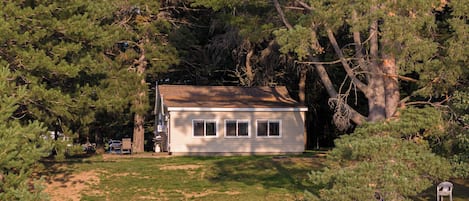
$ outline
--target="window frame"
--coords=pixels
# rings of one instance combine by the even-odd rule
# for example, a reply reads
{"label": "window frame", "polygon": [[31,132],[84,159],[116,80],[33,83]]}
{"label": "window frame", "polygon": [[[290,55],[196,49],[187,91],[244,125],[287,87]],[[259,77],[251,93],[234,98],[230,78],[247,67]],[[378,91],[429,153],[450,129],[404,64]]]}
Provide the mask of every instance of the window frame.
{"label": "window frame", "polygon": [[[282,136],[282,120],[278,119],[257,119],[256,122],[256,138],[281,138]],[[267,124],[267,135],[263,136],[259,136],[259,123],[260,121],[268,123]],[[279,135],[270,135],[270,123],[278,123],[278,131]]]}
{"label": "window frame", "polygon": [[[251,124],[249,120],[245,119],[225,119],[224,122],[224,137],[227,138],[250,138],[251,136]],[[235,121],[236,123],[236,136],[230,136],[226,135],[228,134],[227,122],[229,121]],[[246,136],[242,135],[241,137],[239,134],[239,123],[247,123],[247,131],[248,135]]]}
{"label": "window frame", "polygon": [[[195,138],[217,138],[218,136],[218,121],[215,119],[192,119],[192,137]],[[204,135],[202,136],[196,136],[195,133],[195,123],[198,121],[203,121],[204,129],[203,127]],[[215,135],[208,135],[207,137],[207,123],[214,123],[215,125]]]}

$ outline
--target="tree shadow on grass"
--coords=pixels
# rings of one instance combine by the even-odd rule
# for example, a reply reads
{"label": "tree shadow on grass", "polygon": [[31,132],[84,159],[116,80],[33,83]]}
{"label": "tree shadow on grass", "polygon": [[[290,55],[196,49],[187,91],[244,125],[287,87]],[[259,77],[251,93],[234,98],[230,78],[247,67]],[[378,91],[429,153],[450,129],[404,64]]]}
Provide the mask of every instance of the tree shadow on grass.
{"label": "tree shadow on grass", "polygon": [[46,183],[47,184],[51,184],[57,182],[62,183],[62,185],[64,185],[69,182],[70,182],[76,172],[71,166],[75,164],[87,163],[91,163],[92,162],[87,162],[81,159],[68,160],[64,161],[58,161],[47,159],[39,161],[41,162],[41,166],[36,172],[35,176],[38,178],[43,178]]}
{"label": "tree shadow on grass", "polygon": [[291,190],[298,190],[302,191],[310,187],[307,174],[312,170],[319,170],[322,166],[322,159],[308,156],[284,156],[280,157],[276,156],[254,156],[252,157],[228,157],[214,163],[214,166],[209,177],[210,182],[218,183],[239,182],[249,185],[261,185],[265,188],[281,188]]}
{"label": "tree shadow on grass", "polygon": [[35,170],[34,177],[37,179],[42,178],[43,182],[44,192],[49,195],[51,200],[80,200],[84,192],[88,192],[92,186],[99,184],[100,180],[99,175],[100,172],[93,168],[82,168],[85,167],[90,167],[95,166],[96,163],[109,162],[112,162],[93,159],[89,159],[87,158],[77,158],[61,160],[57,160],[50,158],[45,158],[40,161],[40,165]]}
{"label": "tree shadow on grass", "polygon": [[[57,183],[61,183],[64,188],[66,184],[77,181],[72,181],[77,173],[77,169],[72,167],[75,165],[84,164],[90,164],[98,162],[116,162],[114,161],[107,161],[89,160],[90,157],[95,156],[92,154],[84,154],[82,155],[75,155],[72,157],[68,157],[62,160],[56,160],[53,156],[44,158],[39,161],[39,165],[35,168],[34,173],[34,178],[38,179],[41,178],[48,184]],[[83,181],[84,184],[87,181]]]}

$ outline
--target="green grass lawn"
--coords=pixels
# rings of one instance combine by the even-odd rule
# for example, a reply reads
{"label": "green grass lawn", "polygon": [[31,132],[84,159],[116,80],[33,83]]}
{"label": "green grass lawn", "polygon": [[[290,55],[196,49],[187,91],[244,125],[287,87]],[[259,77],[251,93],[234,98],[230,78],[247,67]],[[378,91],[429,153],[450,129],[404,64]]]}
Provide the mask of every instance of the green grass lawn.
{"label": "green grass lawn", "polygon": [[[72,177],[79,172],[92,171],[98,174],[99,182],[88,184],[88,189],[81,193],[81,200],[273,200],[300,200],[303,196],[304,190],[308,188],[308,178],[307,173],[313,169],[319,169],[323,158],[314,157],[311,153],[307,155],[282,157],[264,156],[201,157],[174,157],[144,158],[114,157],[110,159],[104,159],[100,155],[85,159],[45,164],[49,174],[61,173],[62,177]],[[64,185],[70,178],[58,178],[54,180],[64,181]]]}
{"label": "green grass lawn", "polygon": [[[194,157],[157,157],[147,158],[123,156],[116,156],[109,158],[99,155],[88,158],[67,160],[63,162],[46,161],[41,174],[58,183],[65,188],[62,193],[71,193],[73,187],[80,184],[87,186],[78,191],[81,200],[200,200],[267,200],[271,201],[282,200],[302,200],[305,190],[311,188],[307,174],[312,170],[319,170],[324,159],[316,153],[309,153],[304,155],[279,157],[271,156]],[[455,185],[454,194],[454,201],[469,200],[469,180],[452,180]],[[432,187],[412,200],[430,200],[435,200],[435,187]],[[96,182],[87,182],[86,178],[76,179],[77,174],[91,172],[98,178]]]}

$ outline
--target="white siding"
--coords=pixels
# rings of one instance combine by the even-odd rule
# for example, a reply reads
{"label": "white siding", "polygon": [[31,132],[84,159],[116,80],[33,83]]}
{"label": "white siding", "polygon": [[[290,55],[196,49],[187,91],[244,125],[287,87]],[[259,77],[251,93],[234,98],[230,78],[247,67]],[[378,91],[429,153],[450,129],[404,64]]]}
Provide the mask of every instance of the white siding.
{"label": "white siding", "polygon": [[[305,136],[304,135],[304,112],[298,111],[270,112],[231,112],[189,111],[170,111],[170,152],[176,155],[218,154],[264,154],[287,153],[300,153],[304,151]],[[217,121],[217,137],[204,138],[192,136],[192,119],[205,119]],[[229,137],[225,137],[225,119],[230,119],[249,120],[250,127],[249,128],[249,137],[243,137],[237,138]],[[280,129],[281,137],[256,137],[257,130],[256,120],[281,120],[281,127]]]}

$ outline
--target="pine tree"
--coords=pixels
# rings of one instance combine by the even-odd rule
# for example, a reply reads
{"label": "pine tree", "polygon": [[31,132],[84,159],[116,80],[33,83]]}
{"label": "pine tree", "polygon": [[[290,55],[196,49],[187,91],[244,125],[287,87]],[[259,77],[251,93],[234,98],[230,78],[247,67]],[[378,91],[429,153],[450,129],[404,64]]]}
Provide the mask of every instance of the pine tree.
{"label": "pine tree", "polygon": [[[303,63],[313,66],[331,97],[330,104],[335,110],[334,120],[341,129],[349,127],[349,120],[360,125],[368,121],[376,123],[359,126],[352,135],[344,135],[334,142],[336,146],[329,154],[324,171],[312,173],[312,182],[318,185],[319,190],[313,193],[320,200],[372,200],[380,197],[386,200],[406,200],[429,187],[434,182],[449,178],[453,167],[448,161],[432,152],[438,147],[433,144],[433,139],[445,139],[450,135],[443,131],[447,128],[440,112],[432,108],[419,109],[409,108],[398,112],[398,105],[423,104],[441,106],[453,92],[451,88],[458,85],[462,78],[467,76],[467,52],[460,48],[467,48],[468,10],[460,1],[409,2],[397,1],[371,1],[358,2],[342,1],[296,1],[292,6],[302,9],[304,13],[295,12],[289,16],[300,15],[300,20],[285,18],[294,21],[294,26],[285,25],[288,29],[279,29],[276,34],[284,52],[295,52]],[[325,65],[337,63],[347,75],[337,91],[326,70]],[[364,95],[368,105],[368,112],[361,114],[351,108],[348,97],[355,90]],[[438,19],[439,12],[449,15]],[[402,86],[406,81],[407,88]],[[425,101],[411,101],[416,99]],[[451,24],[446,26],[440,24]]]}
{"label": "pine tree", "polygon": [[[298,1],[288,6],[297,8],[303,12],[288,12],[284,20],[286,28],[276,31],[277,39],[282,46],[281,50],[286,53],[291,52],[296,54],[301,62],[313,66],[330,96],[330,104],[335,110],[335,120],[339,128],[346,129],[352,121],[358,125],[366,121],[372,122],[391,118],[396,115],[397,108],[413,98],[418,97],[443,97],[451,93],[450,89],[458,80],[461,76],[461,69],[467,68],[467,53],[462,49],[467,48],[467,11],[460,1],[407,2],[397,1],[379,1],[372,0],[359,2],[341,1]],[[444,19],[451,23],[449,37],[440,35],[441,27],[437,26],[436,12],[448,8],[454,9],[449,19]],[[349,105],[349,97],[354,91],[363,94],[368,103],[368,111],[363,115]],[[337,91],[325,67],[328,64],[338,64],[346,74],[341,84]],[[403,82],[408,82],[417,89],[402,95],[400,88]],[[283,16],[284,12],[279,8],[279,15]]]}
{"label": "pine tree", "polygon": [[328,154],[324,169],[320,171],[313,171],[310,175],[311,182],[316,185],[315,189],[321,190],[312,191],[310,195],[312,200],[374,200],[379,197],[385,200],[407,200],[430,187],[435,182],[445,180],[453,176],[452,167],[447,159],[433,153],[426,139],[433,137],[441,137],[446,135],[442,113],[434,108],[427,108],[409,108],[403,111],[400,120],[379,123],[365,124],[356,129],[353,134],[342,136],[335,141],[336,147]]}
{"label": "pine tree", "polygon": [[[331,97],[329,103],[335,111],[334,119],[339,129],[346,129],[354,123],[360,125],[353,134],[343,136],[335,142],[336,147],[328,154],[325,170],[311,173],[311,181],[317,185],[312,194],[319,200],[373,200],[379,197],[389,200],[406,200],[430,186],[433,182],[449,178],[454,164],[434,153],[439,145],[434,144],[433,139],[447,140],[449,134],[443,131],[449,128],[444,121],[442,113],[434,108],[410,108],[398,110],[399,105],[403,108],[407,105],[421,104],[442,107],[453,95],[453,87],[460,85],[461,79],[467,77],[468,47],[468,29],[467,18],[469,10],[463,1],[380,1],[376,0],[364,1],[300,1],[281,1],[273,0],[270,4],[271,8],[268,12],[275,8],[277,18],[271,17],[283,23],[284,28],[278,28],[274,33],[283,53],[290,55],[295,54],[299,65],[311,66]],[[197,0],[195,5],[207,6],[217,10],[227,10],[240,15],[251,13],[246,5],[255,5],[243,1],[221,0]],[[355,108],[351,105],[351,94],[356,95]],[[360,111],[359,105],[362,101],[368,108],[364,111]],[[240,24],[241,29],[249,30],[250,23],[245,26]],[[337,76],[345,73],[345,78]]]}
{"label": "pine tree", "polygon": [[22,99],[20,104],[26,119],[42,121],[49,130],[61,130],[68,135],[79,134],[87,134],[87,125],[94,121],[94,106],[97,99],[97,92],[101,85],[101,81],[106,77],[106,70],[110,65],[103,57],[103,51],[112,47],[116,38],[112,32],[103,30],[98,21],[87,10],[87,1],[56,2],[52,1],[2,1],[1,19],[2,23],[1,28],[3,36],[0,40],[0,63],[9,65],[10,69],[16,73],[18,84],[27,87],[29,91],[27,98]]}
{"label": "pine tree", "polygon": [[[102,20],[105,25],[105,30],[114,30],[118,38],[115,42],[116,48],[110,49],[106,54],[107,58],[113,62],[113,69],[109,71],[114,79],[108,79],[109,90],[105,90],[101,95],[117,99],[127,97],[132,106],[130,111],[134,114],[133,129],[133,153],[144,152],[145,116],[148,112],[150,108],[149,99],[149,83],[153,80],[146,80],[153,74],[157,74],[165,71],[169,66],[178,62],[176,49],[168,42],[168,35],[172,30],[172,25],[161,15],[159,15],[159,3],[137,0],[132,1],[122,1],[118,3],[110,5],[106,2],[92,4],[97,13],[102,6],[107,7],[111,11]],[[119,91],[118,95],[113,92]]]}
{"label": "pine tree", "polygon": [[[126,112],[135,112],[135,128],[140,132],[135,136],[141,136],[136,142],[136,152],[143,151],[143,117],[147,112],[149,103],[146,93],[148,87],[146,80],[148,74],[161,71],[177,61],[176,53],[166,39],[172,25],[158,16],[158,2],[149,3],[142,1],[119,1],[113,2],[101,1],[79,0],[74,1],[4,1],[0,19],[2,23],[0,30],[3,36],[0,40],[0,63],[9,65],[10,70],[17,72],[18,83],[31,89],[28,98],[23,99],[21,104],[26,118],[39,120],[52,130],[61,130],[68,135],[78,134],[85,138],[96,127],[102,127],[95,124],[97,116],[103,114],[117,114]],[[133,102],[131,111],[128,105]]]}
{"label": "pine tree", "polygon": [[0,91],[2,91],[0,98],[0,151],[0,189],[0,200],[38,200],[44,197],[40,192],[40,186],[34,184],[37,183],[30,178],[34,166],[40,158],[50,154],[51,148],[50,144],[42,138],[46,133],[46,127],[37,121],[23,121],[21,111],[20,104],[30,91],[24,87],[16,87],[15,78],[7,67],[2,66],[0,69]]}
{"label": "pine tree", "polygon": [[445,111],[448,117],[448,127],[447,131],[448,135],[443,138],[437,138],[432,141],[437,151],[443,155],[451,159],[452,162],[455,167],[454,171],[459,173],[459,177],[464,178],[469,176],[468,165],[469,167],[469,94],[469,87],[468,83],[469,79],[469,72],[466,72],[466,79],[463,80],[460,85],[455,88],[456,90],[453,94]]}

